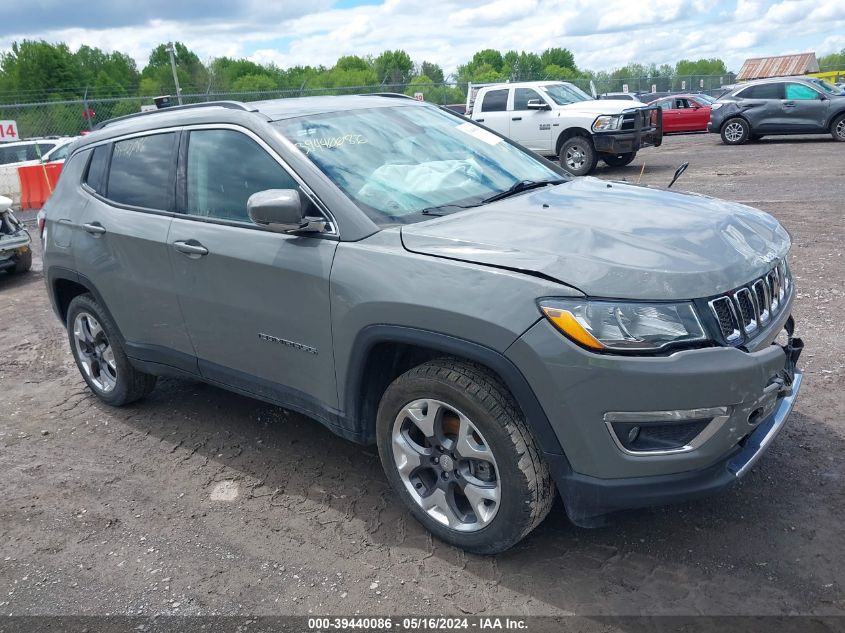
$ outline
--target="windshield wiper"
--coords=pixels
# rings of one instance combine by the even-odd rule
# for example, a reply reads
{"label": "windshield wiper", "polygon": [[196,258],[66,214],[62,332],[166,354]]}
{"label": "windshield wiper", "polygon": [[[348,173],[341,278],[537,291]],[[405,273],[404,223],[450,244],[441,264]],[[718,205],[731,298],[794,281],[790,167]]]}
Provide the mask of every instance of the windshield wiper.
{"label": "windshield wiper", "polygon": [[441,217],[450,214],[442,211],[445,209],[452,209],[459,210],[472,208],[479,205],[475,204],[469,205],[445,204],[443,205],[435,206],[424,208],[419,212],[423,215],[437,217]]}
{"label": "windshield wiper", "polygon": [[536,188],[552,185],[563,184],[566,180],[544,180],[540,181],[522,180],[515,183],[508,189],[493,195],[483,200],[482,203],[488,203],[500,200],[525,191]]}

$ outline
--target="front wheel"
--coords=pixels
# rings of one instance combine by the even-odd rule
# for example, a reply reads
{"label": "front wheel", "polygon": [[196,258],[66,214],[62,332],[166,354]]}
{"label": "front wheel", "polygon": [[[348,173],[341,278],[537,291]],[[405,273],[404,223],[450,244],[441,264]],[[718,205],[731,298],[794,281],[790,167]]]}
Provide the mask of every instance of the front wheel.
{"label": "front wheel", "polygon": [[586,176],[594,170],[597,164],[598,159],[598,155],[594,148],[591,139],[585,136],[574,136],[563,143],[560,153],[560,161],[561,167],[574,176]]}
{"label": "front wheel", "polygon": [[730,145],[737,145],[745,143],[749,139],[751,132],[748,122],[741,118],[735,117],[726,121],[721,130],[721,136],[723,143]]}
{"label": "front wheel", "polygon": [[633,161],[636,156],[636,152],[628,152],[630,153],[612,154],[603,154],[602,159],[608,166],[615,167],[623,167],[628,165]]}
{"label": "front wheel", "polygon": [[498,378],[482,366],[454,359],[443,358],[414,367],[395,380],[384,393],[378,410],[377,429],[380,458],[391,485],[415,518],[441,540],[475,553],[492,554],[506,550],[524,537],[548,514],[554,499],[554,487],[546,464],[513,398]]}
{"label": "front wheel", "polygon": [[845,114],[842,114],[833,120],[831,127],[831,133],[834,139],[841,142],[845,142]]}

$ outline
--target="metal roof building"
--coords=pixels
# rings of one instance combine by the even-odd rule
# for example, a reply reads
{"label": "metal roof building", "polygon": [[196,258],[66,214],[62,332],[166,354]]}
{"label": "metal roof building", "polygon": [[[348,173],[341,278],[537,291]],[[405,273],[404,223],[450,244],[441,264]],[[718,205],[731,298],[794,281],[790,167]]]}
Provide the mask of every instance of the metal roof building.
{"label": "metal roof building", "polygon": [[803,75],[809,73],[819,72],[819,65],[815,53],[810,52],[799,54],[770,57],[750,58],[745,61],[736,78],[737,82],[764,78]]}

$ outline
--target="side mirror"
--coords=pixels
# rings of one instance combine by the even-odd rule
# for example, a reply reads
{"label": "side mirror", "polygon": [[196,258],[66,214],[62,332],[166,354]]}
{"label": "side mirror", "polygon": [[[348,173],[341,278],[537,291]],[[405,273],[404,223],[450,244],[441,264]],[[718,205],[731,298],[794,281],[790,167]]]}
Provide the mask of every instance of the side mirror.
{"label": "side mirror", "polygon": [[546,110],[551,109],[549,105],[539,99],[532,99],[528,101],[526,106],[528,110]]}
{"label": "side mirror", "polygon": [[288,189],[273,189],[257,192],[249,197],[247,203],[247,210],[249,218],[255,223],[267,227],[270,231],[281,232],[323,232],[326,227],[326,221],[322,218],[309,218],[304,215],[304,207],[298,190]]}

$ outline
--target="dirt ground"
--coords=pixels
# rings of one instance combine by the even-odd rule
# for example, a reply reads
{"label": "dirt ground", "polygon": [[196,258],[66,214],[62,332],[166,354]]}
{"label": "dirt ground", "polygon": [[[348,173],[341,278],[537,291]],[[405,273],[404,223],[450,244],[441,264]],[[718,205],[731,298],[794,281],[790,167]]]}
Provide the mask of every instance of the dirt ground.
{"label": "dirt ground", "polygon": [[197,383],[163,378],[151,398],[124,409],[107,408],[90,394],[71,359],[65,332],[49,308],[37,250],[33,273],[0,277],[0,614],[547,614],[845,614],[845,424],[845,332],[842,315],[845,310],[845,145],[826,139],[770,139],[740,147],[724,147],[713,134],[667,138],[662,148],[645,150],[628,168],[599,169],[598,177],[636,181],[644,164],[643,183],[665,186],[677,165],[688,160],[691,166],[675,187],[747,203],[773,213],[793,234],[792,264],[799,292],[794,313],[807,347],[801,360],[807,377],[791,422],[767,455],[741,483],[722,496],[683,505],[624,513],[605,528],[587,531],[570,525],[559,503],[547,520],[519,546],[495,558],[470,555],[434,540],[405,513],[389,489],[374,450],[344,442],[315,422],[278,408]]}

